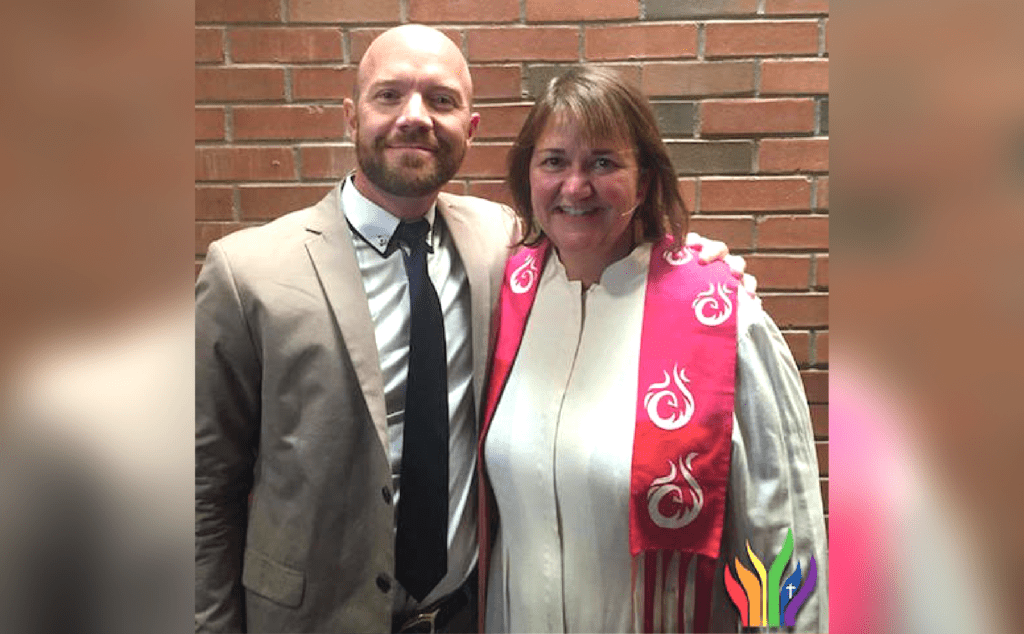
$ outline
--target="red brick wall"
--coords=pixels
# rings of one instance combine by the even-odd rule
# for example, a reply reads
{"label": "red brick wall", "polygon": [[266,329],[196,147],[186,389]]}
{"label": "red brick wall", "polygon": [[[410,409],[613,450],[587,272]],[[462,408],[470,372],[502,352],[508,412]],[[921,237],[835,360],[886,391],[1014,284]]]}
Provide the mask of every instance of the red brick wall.
{"label": "red brick wall", "polygon": [[572,63],[593,62],[612,66],[632,77],[652,100],[680,177],[680,187],[693,214],[692,229],[723,241],[747,259],[767,308],[784,333],[802,373],[813,418],[826,505],[828,464],[828,89],[828,0],[718,0],[700,3],[669,0],[195,0],[196,255],[200,259],[212,239],[312,203],[355,164],[351,144],[346,141],[340,102],[350,94],[356,65],[373,36],[403,21],[435,24],[458,44],[470,63],[481,120],[478,137],[450,191],[507,200],[501,181],[505,153],[529,106],[547,79]]}

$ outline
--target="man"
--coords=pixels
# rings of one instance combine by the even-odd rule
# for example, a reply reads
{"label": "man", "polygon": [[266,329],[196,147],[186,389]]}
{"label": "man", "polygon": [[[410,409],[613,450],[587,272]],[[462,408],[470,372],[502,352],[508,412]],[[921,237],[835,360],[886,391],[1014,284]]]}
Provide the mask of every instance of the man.
{"label": "man", "polygon": [[[196,287],[196,631],[377,632],[421,626],[424,619],[449,630],[474,629],[471,575],[476,564],[475,417],[485,370],[489,321],[512,232],[507,208],[487,201],[438,193],[459,168],[480,118],[471,111],[472,87],[468,66],[456,46],[437,30],[408,24],[385,32],[368,47],[358,69],[354,98],[343,104],[357,151],[358,169],[316,205],[213,243]],[[440,418],[440,427],[423,431]]]}

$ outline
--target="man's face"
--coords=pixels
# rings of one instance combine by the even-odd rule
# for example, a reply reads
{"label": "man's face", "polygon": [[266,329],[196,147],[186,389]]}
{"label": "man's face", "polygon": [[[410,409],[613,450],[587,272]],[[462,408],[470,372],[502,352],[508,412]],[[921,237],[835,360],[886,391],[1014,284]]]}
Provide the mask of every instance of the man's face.
{"label": "man's face", "polygon": [[345,103],[354,137],[359,168],[371,183],[388,194],[404,197],[415,197],[433,194],[454,176],[463,160],[478,119],[470,110],[470,88],[468,72],[457,50],[434,47],[420,47],[400,42],[374,54],[364,68],[358,104]]}

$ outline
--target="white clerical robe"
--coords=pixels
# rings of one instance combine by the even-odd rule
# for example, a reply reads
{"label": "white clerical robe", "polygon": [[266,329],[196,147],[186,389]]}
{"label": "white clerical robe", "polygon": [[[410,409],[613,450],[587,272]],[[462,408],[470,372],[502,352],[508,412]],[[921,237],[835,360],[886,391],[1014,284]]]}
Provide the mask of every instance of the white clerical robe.
{"label": "white clerical robe", "polygon": [[[569,281],[554,251],[549,257],[519,351],[485,441],[486,466],[498,506],[500,525],[492,551],[487,604],[487,632],[633,632],[642,629],[642,610],[634,610],[634,597],[642,597],[642,554],[635,563],[629,551],[629,514],[630,472],[636,411],[637,372],[650,245],[646,243],[606,269],[600,281],[583,292],[580,282]],[[741,292],[738,304],[737,376],[732,458],[722,553],[715,576],[711,622],[713,631],[738,631],[737,613],[724,589],[722,563],[739,555],[747,563],[746,542],[769,565],[792,527],[795,543],[794,555],[805,567],[812,553],[818,563],[818,585],[798,615],[797,631],[827,632],[827,548],[813,437],[800,376],[779,330],[756,301]],[[686,632],[692,624],[692,589],[680,596],[675,582],[656,590],[655,628]],[[678,570],[679,554],[658,563]],[[684,624],[677,623],[677,601],[684,600]],[[633,565],[640,570],[634,584]]]}

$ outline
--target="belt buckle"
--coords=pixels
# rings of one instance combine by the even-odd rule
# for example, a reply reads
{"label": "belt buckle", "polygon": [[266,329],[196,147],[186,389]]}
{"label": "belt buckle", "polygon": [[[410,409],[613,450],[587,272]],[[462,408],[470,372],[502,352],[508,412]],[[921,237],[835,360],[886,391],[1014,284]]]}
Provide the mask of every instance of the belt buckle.
{"label": "belt buckle", "polygon": [[[435,625],[436,619],[440,611],[440,606],[432,610],[421,613],[409,619],[399,630],[402,633],[415,633],[432,634],[436,632]],[[425,624],[428,629],[421,629]]]}

